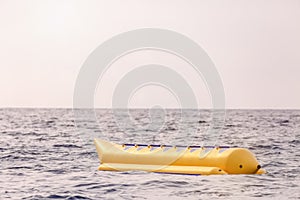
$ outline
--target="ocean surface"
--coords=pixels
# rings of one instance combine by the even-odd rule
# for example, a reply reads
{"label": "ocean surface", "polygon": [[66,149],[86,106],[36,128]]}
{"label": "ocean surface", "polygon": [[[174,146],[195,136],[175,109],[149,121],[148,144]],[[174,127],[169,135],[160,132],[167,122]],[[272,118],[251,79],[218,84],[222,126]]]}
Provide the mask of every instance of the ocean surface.
{"label": "ocean surface", "polygon": [[[144,110],[131,110],[130,114],[133,124],[127,124],[122,118],[122,114],[115,117],[113,110],[95,110],[96,122],[84,116],[91,110],[80,110],[83,114],[75,117],[73,109],[0,109],[0,199],[211,199],[300,199],[300,110],[227,110],[224,126],[213,139],[208,139],[208,131],[211,126],[211,113],[207,110],[168,110],[164,112],[163,123],[161,123],[161,116]],[[209,176],[177,175],[141,172],[111,172],[97,171],[99,163],[95,148],[92,142],[93,137],[98,137],[121,143],[171,144],[186,145],[213,143],[219,145],[225,145],[249,148],[256,156],[261,165],[269,172],[263,175],[215,175]],[[183,120],[179,120],[182,113],[186,116]]]}

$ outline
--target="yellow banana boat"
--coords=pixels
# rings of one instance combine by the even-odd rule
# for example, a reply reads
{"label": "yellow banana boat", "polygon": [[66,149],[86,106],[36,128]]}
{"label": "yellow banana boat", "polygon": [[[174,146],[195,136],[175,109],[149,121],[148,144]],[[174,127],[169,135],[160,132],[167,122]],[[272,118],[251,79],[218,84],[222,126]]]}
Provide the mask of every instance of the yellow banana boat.
{"label": "yellow banana boat", "polygon": [[129,144],[120,145],[96,138],[94,141],[100,162],[99,170],[110,171],[124,171],[139,170],[144,171],[166,173],[203,175],[220,174],[263,174],[267,172],[263,169],[262,169],[254,155],[249,150],[244,148],[214,147],[209,147],[191,146],[185,147],[179,146],[157,145]]}

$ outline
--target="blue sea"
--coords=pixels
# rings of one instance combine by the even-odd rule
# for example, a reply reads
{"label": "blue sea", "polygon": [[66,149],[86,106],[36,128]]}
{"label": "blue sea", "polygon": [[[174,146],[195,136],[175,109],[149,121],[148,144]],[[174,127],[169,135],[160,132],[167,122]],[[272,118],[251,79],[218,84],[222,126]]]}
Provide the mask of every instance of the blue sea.
{"label": "blue sea", "polygon": [[[132,171],[126,172],[113,172],[97,171],[99,161],[92,141],[93,137],[103,138],[120,144],[125,143],[196,145],[206,144],[207,132],[211,125],[211,112],[207,110],[164,110],[164,120],[162,125],[147,109],[130,110],[130,115],[134,125],[128,126],[121,120],[116,120],[113,110],[105,109],[95,110],[96,122],[82,116],[82,118],[75,117],[72,109],[44,109],[4,108],[0,111],[0,199],[124,199],[286,199],[300,199],[300,110],[227,110],[224,128],[220,127],[219,133],[214,139],[214,144],[248,148],[255,154],[260,164],[267,170],[267,174],[261,175],[222,175],[200,176],[163,174]],[[182,113],[186,116],[185,120],[179,120]],[[82,110],[84,114],[90,110]]]}

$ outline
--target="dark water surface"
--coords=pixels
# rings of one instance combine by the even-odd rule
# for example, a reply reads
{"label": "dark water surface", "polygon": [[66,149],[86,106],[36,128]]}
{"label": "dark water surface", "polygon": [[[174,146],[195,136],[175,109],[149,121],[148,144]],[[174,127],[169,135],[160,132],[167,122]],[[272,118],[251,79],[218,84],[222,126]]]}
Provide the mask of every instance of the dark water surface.
{"label": "dark water surface", "polygon": [[[167,110],[165,123],[162,127],[150,125],[148,123],[156,123],[155,117],[150,118],[147,110],[132,110],[131,115],[136,124],[136,128],[128,127],[126,131],[121,129],[127,126],[115,124],[111,110],[97,110],[96,115],[98,119],[97,124],[83,117],[75,127],[74,116],[72,109],[0,109],[0,199],[259,199],[300,199],[300,181],[299,177],[300,169],[300,110],[231,110],[227,111],[225,126],[216,143],[223,145],[246,147],[256,154],[258,160],[269,173],[262,175],[244,175],[202,176],[178,175],[163,174],[140,172],[107,172],[97,171],[99,161],[94,147],[91,141],[82,139],[80,128],[87,130],[93,135],[102,138],[121,143],[135,142],[140,143],[173,144],[183,145],[202,144],[206,137],[204,133],[209,129],[210,113],[204,110],[187,110],[183,111],[189,118],[181,124],[178,119],[179,110]],[[180,123],[186,131],[178,133]],[[102,133],[98,133],[100,125]]]}

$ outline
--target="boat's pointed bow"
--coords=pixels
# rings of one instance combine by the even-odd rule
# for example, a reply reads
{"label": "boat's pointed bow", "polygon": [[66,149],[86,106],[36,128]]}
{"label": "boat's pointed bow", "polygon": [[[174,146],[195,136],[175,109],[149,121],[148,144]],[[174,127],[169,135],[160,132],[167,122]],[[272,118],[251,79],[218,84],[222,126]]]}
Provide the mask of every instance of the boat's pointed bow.
{"label": "boat's pointed bow", "polygon": [[112,152],[112,148],[117,148],[117,145],[113,143],[100,139],[95,138],[94,141],[100,162],[100,163],[104,162],[106,156],[109,156],[109,153]]}

